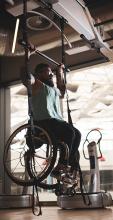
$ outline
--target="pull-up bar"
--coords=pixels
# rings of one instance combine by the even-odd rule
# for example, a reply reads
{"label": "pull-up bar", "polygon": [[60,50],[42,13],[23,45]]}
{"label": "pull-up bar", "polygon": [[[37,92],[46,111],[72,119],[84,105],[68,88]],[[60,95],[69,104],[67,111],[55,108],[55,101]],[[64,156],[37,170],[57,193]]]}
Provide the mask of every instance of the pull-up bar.
{"label": "pull-up bar", "polygon": [[41,52],[36,48],[35,50],[30,52],[30,55],[36,54],[35,53],[40,55],[42,57],[49,61],[57,66],[59,66],[59,63],[54,60]]}
{"label": "pull-up bar", "polygon": [[25,48],[27,48],[30,52],[29,56],[30,56],[36,53],[38,54],[52,63],[53,63],[58,66],[60,64],[54,60],[41,52],[36,48],[35,47],[34,45],[29,43],[27,45],[26,42],[24,40],[20,39],[18,42],[19,44]]}
{"label": "pull-up bar", "polygon": [[[26,44],[27,43],[23,40],[21,39],[17,41],[19,42],[18,43],[23,46],[23,47],[28,49],[30,52],[29,56],[34,55],[32,54],[37,54],[44,58],[50,62],[56,65],[57,66],[59,66],[61,64],[57,62],[43,53],[38,50],[33,44],[28,43]],[[65,67],[67,72],[71,71],[69,69]]]}

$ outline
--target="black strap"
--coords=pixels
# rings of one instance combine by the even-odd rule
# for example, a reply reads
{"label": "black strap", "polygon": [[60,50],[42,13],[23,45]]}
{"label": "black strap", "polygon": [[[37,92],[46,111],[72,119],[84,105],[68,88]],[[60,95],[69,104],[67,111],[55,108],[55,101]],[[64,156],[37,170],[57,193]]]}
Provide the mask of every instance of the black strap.
{"label": "black strap", "polygon": [[28,99],[28,112],[29,118],[30,130],[29,135],[32,141],[32,148],[34,148],[33,138],[34,132],[33,114],[32,99],[31,101],[32,97],[32,90],[31,79],[31,75],[29,69],[29,49],[28,45],[29,45],[28,41],[27,26],[27,0],[23,0],[23,40],[25,43],[24,47],[25,55],[25,76],[27,89]]}
{"label": "black strap", "polygon": [[68,93],[66,97],[67,101],[67,108],[68,120],[69,124],[73,125],[71,114],[71,111],[69,106]]}
{"label": "black strap", "polygon": [[88,194],[86,189],[85,186],[82,174],[82,172],[79,164],[79,168],[80,182],[80,188],[82,197],[85,205],[90,206],[91,205],[91,201]]}
{"label": "black strap", "polygon": [[[32,211],[35,216],[43,215],[42,214],[41,205],[39,200],[38,189],[36,182],[35,180],[33,186],[33,190],[32,197],[33,195],[32,202]],[[36,197],[35,195],[36,193]]]}
{"label": "black strap", "polygon": [[[60,20],[61,31],[61,35],[62,49],[62,62],[64,65],[65,66],[64,71],[64,80],[65,86],[67,82],[66,79],[67,70],[65,58],[65,54],[64,39],[64,31],[65,19],[62,17]],[[66,93],[67,107],[68,120],[69,124],[73,125],[71,115],[71,111],[69,107],[69,103],[67,90],[66,88]]]}
{"label": "black strap", "polygon": [[[32,141],[32,147],[34,147],[33,139],[32,136],[34,133],[34,125],[33,118],[32,101],[31,102],[32,94],[31,79],[31,75],[29,71],[29,49],[28,44],[27,27],[27,23],[26,25],[27,17],[27,0],[23,0],[23,39],[25,43],[24,49],[25,51],[25,71],[27,84],[28,100],[28,112],[30,119],[29,118],[30,129],[29,136]],[[40,202],[39,203],[38,189],[37,184],[35,179],[34,178],[33,191],[32,208],[32,210],[33,214],[38,216],[42,214]],[[36,192],[36,199],[35,196],[35,190]],[[38,206],[38,210],[37,208]]]}

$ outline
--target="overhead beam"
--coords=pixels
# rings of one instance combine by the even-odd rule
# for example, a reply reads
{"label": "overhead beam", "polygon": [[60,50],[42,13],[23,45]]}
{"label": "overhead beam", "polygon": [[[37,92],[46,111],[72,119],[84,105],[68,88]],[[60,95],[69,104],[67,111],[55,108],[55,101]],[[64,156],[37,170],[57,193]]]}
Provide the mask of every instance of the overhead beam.
{"label": "overhead beam", "polygon": [[83,34],[90,40],[94,39],[95,37],[93,32],[86,15],[85,10],[77,1],[73,0],[68,1],[62,0],[57,0],[57,2],[53,3],[53,6],[54,10],[55,10],[66,19],[71,27],[76,30],[79,34]]}
{"label": "overhead beam", "polygon": [[89,0],[84,0],[85,3],[87,7],[92,8],[97,7],[108,4],[109,3],[111,3],[111,0],[106,0],[108,1],[104,0],[100,0],[94,1],[96,0],[87,1]]}
{"label": "overhead beam", "polygon": [[94,26],[97,27],[103,25],[108,24],[112,22],[113,24],[113,18],[111,19],[107,19],[109,20],[102,21],[98,23],[95,23]]}

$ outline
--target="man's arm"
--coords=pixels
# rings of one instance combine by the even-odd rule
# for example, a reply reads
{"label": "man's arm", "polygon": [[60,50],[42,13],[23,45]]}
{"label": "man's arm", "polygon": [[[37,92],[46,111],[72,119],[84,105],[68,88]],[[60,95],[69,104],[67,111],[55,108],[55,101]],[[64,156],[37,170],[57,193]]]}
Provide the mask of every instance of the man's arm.
{"label": "man's arm", "polygon": [[30,75],[30,79],[28,79],[26,73],[25,75],[25,71],[22,71],[21,74],[21,80],[23,84],[26,88],[25,91],[26,96],[27,94],[27,87],[29,86],[29,82],[31,84],[32,92],[32,94],[35,94],[36,91],[40,89],[43,85],[43,84],[40,80],[36,79],[36,81],[34,77],[31,73]]}
{"label": "man's arm", "polygon": [[66,86],[64,80],[64,71],[63,73],[64,65],[62,64],[60,65],[59,65],[56,71],[56,78],[57,88],[60,90],[61,94],[61,98],[64,98],[65,90],[66,90]]}

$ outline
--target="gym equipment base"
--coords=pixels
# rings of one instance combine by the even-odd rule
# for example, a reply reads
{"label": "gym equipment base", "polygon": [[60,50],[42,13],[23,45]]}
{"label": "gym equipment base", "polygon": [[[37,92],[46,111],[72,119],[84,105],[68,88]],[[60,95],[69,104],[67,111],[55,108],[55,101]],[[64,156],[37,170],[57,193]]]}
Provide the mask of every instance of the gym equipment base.
{"label": "gym equipment base", "polygon": [[[108,206],[111,206],[113,204],[111,194],[107,192],[99,192],[97,193],[84,193],[84,195],[86,199],[87,204],[84,203],[82,194],[81,193],[77,193],[73,196],[63,195],[57,197],[57,203],[60,208],[67,209],[75,209],[79,208],[77,209],[84,208],[82,209],[87,208],[104,208]],[[90,201],[90,202],[92,204],[88,205],[89,200],[91,200]],[[88,201],[88,196],[89,198],[89,199]]]}
{"label": "gym equipment base", "polygon": [[1,209],[4,208],[2,209],[7,208],[27,208],[32,206],[32,195],[0,195],[0,207]]}

